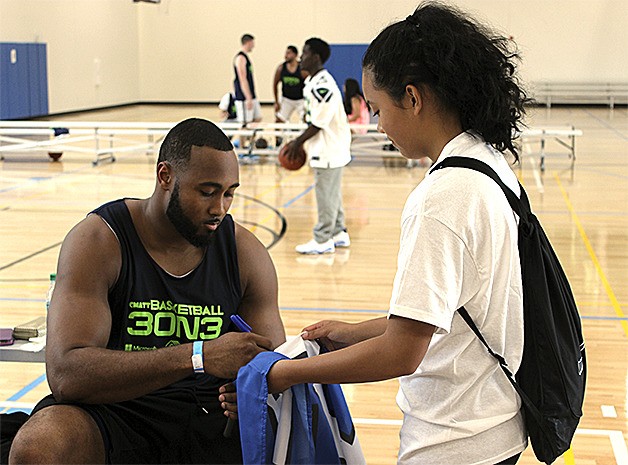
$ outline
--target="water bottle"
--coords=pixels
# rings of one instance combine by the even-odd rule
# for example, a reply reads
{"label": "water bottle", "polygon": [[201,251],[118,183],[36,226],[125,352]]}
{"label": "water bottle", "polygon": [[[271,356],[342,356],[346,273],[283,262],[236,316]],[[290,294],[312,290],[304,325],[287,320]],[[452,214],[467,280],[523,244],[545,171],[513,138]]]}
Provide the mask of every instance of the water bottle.
{"label": "water bottle", "polygon": [[50,276],[50,282],[46,297],[46,312],[48,312],[55,285],[56,277],[56,273],[51,273]]}

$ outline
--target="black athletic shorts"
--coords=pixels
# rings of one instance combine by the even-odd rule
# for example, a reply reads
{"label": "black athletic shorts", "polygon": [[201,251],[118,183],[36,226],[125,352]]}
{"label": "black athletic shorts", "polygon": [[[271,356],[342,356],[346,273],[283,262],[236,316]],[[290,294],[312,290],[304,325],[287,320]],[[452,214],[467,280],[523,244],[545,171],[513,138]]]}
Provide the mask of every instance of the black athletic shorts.
{"label": "black athletic shorts", "polygon": [[[202,383],[195,382],[174,385],[134,400],[113,404],[70,404],[81,407],[93,417],[99,427],[105,446],[107,464],[242,464],[242,457],[238,428],[235,427],[231,438],[224,438],[223,433],[226,423],[226,419],[220,406],[217,390]],[[34,409],[33,413],[46,407],[59,404],[51,394],[40,401]]]}

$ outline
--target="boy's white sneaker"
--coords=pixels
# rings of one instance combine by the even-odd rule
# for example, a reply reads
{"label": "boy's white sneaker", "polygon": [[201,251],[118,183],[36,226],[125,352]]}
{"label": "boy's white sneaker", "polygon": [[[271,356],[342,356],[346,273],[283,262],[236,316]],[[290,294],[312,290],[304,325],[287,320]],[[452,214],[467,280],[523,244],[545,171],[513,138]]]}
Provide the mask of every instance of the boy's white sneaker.
{"label": "boy's white sneaker", "polygon": [[333,237],[334,245],[335,247],[344,248],[349,247],[351,242],[350,239],[349,235],[346,231],[342,231],[334,236]]}
{"label": "boy's white sneaker", "polygon": [[334,240],[330,239],[323,243],[318,243],[314,238],[308,242],[303,244],[297,245],[295,248],[296,252],[303,254],[326,254],[335,252]]}

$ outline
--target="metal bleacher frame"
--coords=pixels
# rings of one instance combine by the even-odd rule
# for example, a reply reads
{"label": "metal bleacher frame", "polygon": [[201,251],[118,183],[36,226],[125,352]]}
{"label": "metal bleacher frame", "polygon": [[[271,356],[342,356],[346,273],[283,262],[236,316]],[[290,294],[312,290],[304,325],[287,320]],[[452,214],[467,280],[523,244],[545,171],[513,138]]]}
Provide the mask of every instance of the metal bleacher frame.
{"label": "metal bleacher frame", "polygon": [[[53,121],[0,121],[0,160],[4,159],[4,154],[38,151],[44,151],[51,155],[76,152],[93,156],[92,165],[97,165],[105,161],[114,162],[118,153],[141,152],[150,155],[156,153],[163,138],[176,123],[172,122],[75,122]],[[281,146],[275,143],[280,139],[282,145],[298,136],[307,126],[303,124],[269,123],[258,123],[243,127],[237,123],[218,123],[223,131],[236,143],[241,137],[250,139],[247,147],[236,147],[236,151],[244,161],[248,155],[259,155],[276,158]],[[375,124],[352,126],[357,130],[362,129],[361,133],[353,134],[351,150],[353,158],[380,157],[401,157],[398,151],[390,151],[390,143],[385,134],[379,133]],[[538,140],[540,144],[540,166],[544,170],[546,141],[554,140],[567,150],[573,166],[575,159],[575,138],[582,135],[582,131],[572,127],[537,127],[525,129],[521,134],[523,142],[533,142]],[[263,138],[268,144],[257,147],[255,142]],[[408,162],[409,167],[414,165]]]}
{"label": "metal bleacher frame", "polygon": [[[115,162],[117,153],[142,152],[149,156],[155,154],[163,138],[176,123],[170,122],[155,123],[93,122],[64,122],[0,121],[0,160],[4,159],[3,153],[42,152],[56,153],[73,152],[94,155],[92,163],[95,166],[105,161]],[[237,124],[223,123],[221,127],[229,137],[243,136],[250,138],[249,147],[235,149],[243,157],[254,154],[276,156],[280,148],[271,142],[281,137],[282,144],[295,138],[307,127],[303,124],[284,124],[280,123],[262,124],[244,128]],[[575,139],[584,133],[573,127],[539,127],[525,129],[520,136],[525,143],[540,143],[540,161],[541,171],[545,166],[545,149],[547,140],[553,140],[567,150],[573,168],[576,156]],[[398,151],[389,151],[390,143],[385,134],[379,133],[375,124],[355,126],[367,131],[353,135],[351,148],[353,157],[398,157],[403,160]],[[0,347],[0,361],[41,362],[45,361],[45,350],[31,351],[24,350],[25,341],[17,341],[13,346]],[[262,138],[272,143],[267,148],[255,148],[255,141]],[[406,166],[414,166],[409,159]]]}
{"label": "metal bleacher frame", "polygon": [[608,105],[611,110],[617,105],[628,105],[628,82],[600,82],[596,83],[562,82],[554,82],[544,81],[535,83],[531,87],[532,95],[538,104],[542,104],[550,108],[554,104],[599,104]]}

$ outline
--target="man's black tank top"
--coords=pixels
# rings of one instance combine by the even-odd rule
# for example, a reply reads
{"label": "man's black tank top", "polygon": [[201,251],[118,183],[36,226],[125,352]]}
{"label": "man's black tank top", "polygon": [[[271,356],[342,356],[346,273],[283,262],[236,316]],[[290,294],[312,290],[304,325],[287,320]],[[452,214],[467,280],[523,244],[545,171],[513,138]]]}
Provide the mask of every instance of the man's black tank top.
{"label": "man's black tank top", "polygon": [[[253,74],[252,64],[247,54],[241,51],[236,55],[236,59],[240,55],[244,56],[246,63],[246,77],[253,99],[256,98]],[[236,66],[234,63],[235,78],[234,82],[235,96],[235,101],[242,101],[246,100],[245,96],[242,90]],[[235,64],[235,58],[234,61]]]}
{"label": "man's black tank top", "polygon": [[292,100],[298,100],[303,99],[304,80],[301,74],[301,68],[300,63],[294,73],[290,73],[287,66],[287,62],[284,62],[280,74],[282,85],[282,96]]}
{"label": "man's black tank top", "polygon": [[[237,313],[241,298],[241,288],[235,237],[235,226],[231,216],[227,214],[218,229],[201,262],[195,269],[183,276],[176,277],[163,270],[150,256],[140,240],[125,201],[122,199],[105,204],[92,212],[102,217],[116,235],[120,245],[122,261],[118,280],[109,292],[108,299],[112,317],[112,326],[107,348],[128,351],[150,350],[202,340],[214,339],[230,330],[230,315]],[[224,380],[213,379],[214,388],[222,384]]]}

